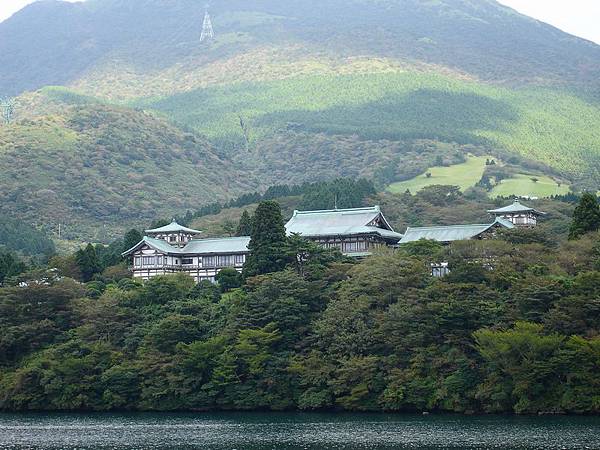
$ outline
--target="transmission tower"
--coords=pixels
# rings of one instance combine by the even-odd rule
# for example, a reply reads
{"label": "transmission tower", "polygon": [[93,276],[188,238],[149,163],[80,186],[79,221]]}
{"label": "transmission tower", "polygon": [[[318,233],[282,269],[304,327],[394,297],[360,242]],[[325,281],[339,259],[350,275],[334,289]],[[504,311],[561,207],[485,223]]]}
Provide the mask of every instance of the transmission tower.
{"label": "transmission tower", "polygon": [[210,15],[207,7],[204,18],[202,31],[200,39],[200,43],[205,41],[214,39],[214,32]]}
{"label": "transmission tower", "polygon": [[10,124],[14,113],[15,104],[15,100],[11,98],[0,99],[0,112],[2,120],[6,124]]}

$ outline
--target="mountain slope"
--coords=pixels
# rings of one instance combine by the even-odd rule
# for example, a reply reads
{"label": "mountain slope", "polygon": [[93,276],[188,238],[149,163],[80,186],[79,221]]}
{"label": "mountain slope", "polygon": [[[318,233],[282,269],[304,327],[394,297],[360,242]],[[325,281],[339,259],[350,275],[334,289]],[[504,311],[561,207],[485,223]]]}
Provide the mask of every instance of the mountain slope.
{"label": "mountain slope", "polygon": [[[14,125],[0,128],[0,208],[34,224],[72,222],[74,236],[102,239],[120,227],[198,207],[212,201],[282,183],[298,183],[340,177],[369,177],[381,186],[415,177],[433,165],[461,163],[467,154],[490,155],[541,174],[547,174],[579,189],[596,189],[600,182],[600,46],[574,37],[487,0],[224,0],[210,6],[217,38],[211,43],[198,42],[204,10],[195,0],[88,0],[82,4],[46,0],[32,4],[0,25],[0,95],[19,95]],[[96,231],[95,223],[111,223],[110,231]]]}
{"label": "mountain slope", "polygon": [[[600,71],[600,47],[523,16],[491,0],[290,0],[231,0],[219,2],[211,6],[218,39],[214,46],[200,45],[199,39],[203,10],[195,0],[94,0],[76,4],[47,0],[33,4],[0,25],[0,91],[14,94],[52,84],[70,84],[96,71],[111,73],[111,66],[118,80],[126,80],[128,76],[168,70],[189,73],[219,61],[269,47],[302,49],[300,54],[338,59],[356,56],[384,57],[411,63],[418,62],[441,66],[485,80],[517,83],[528,82],[577,85],[597,90]],[[252,70],[251,59],[246,69]]]}
{"label": "mountain slope", "polygon": [[[65,238],[105,239],[112,234],[117,234],[129,225],[151,220],[157,217],[196,208],[217,199],[222,200],[256,187],[219,158],[210,144],[190,133],[185,133],[163,121],[145,113],[97,105],[67,109],[63,116],[49,116],[34,120],[24,120],[17,124],[0,128],[0,213],[18,217],[54,231],[61,223]],[[110,228],[98,232],[102,224]]]}
{"label": "mountain slope", "polygon": [[600,107],[567,93],[545,88],[524,88],[517,90],[458,80],[439,75],[405,72],[355,75],[326,75],[294,78],[280,81],[238,84],[203,89],[175,95],[158,101],[133,103],[164,112],[170,117],[216,139],[241,139],[239,116],[243,117],[251,139],[259,145],[261,140],[273,131],[291,127],[305,131],[343,135],[358,135],[364,139],[377,140],[435,139],[440,141],[485,146],[493,150],[503,149],[531,160],[539,161],[577,180],[588,179],[600,180]]}

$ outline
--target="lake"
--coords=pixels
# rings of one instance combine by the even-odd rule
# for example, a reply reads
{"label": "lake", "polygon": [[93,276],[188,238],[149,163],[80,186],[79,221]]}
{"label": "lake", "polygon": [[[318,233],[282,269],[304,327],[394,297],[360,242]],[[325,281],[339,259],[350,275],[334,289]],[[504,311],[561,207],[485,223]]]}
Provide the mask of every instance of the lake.
{"label": "lake", "polygon": [[80,450],[85,449],[226,449],[249,450],[294,449],[476,449],[600,449],[600,417],[578,417],[556,416],[530,417],[440,415],[334,414],[274,413],[171,414],[0,414],[0,449]]}

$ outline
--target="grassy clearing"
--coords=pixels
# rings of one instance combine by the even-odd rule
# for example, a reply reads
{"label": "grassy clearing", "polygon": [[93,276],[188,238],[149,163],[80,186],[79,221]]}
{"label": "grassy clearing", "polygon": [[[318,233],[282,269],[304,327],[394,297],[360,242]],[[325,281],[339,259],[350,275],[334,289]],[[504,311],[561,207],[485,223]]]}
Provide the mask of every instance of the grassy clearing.
{"label": "grassy clearing", "polygon": [[[474,186],[481,178],[484,172],[486,159],[493,157],[481,156],[483,157],[470,156],[465,163],[444,167],[433,167],[421,175],[410,180],[394,183],[389,186],[387,190],[393,193],[400,193],[405,192],[408,188],[413,194],[426,187],[432,185],[455,185],[460,187],[463,191],[468,188]],[[426,173],[431,173],[431,177],[427,177]]]}
{"label": "grassy clearing", "polygon": [[[563,195],[569,193],[569,186],[564,184],[558,185],[556,181],[546,176],[536,175],[517,174],[513,178],[504,180],[498,185],[494,187],[490,194],[491,197],[506,196],[515,195],[523,197],[535,197],[540,198],[549,197],[553,195]],[[532,178],[538,178],[537,182],[533,182]]]}

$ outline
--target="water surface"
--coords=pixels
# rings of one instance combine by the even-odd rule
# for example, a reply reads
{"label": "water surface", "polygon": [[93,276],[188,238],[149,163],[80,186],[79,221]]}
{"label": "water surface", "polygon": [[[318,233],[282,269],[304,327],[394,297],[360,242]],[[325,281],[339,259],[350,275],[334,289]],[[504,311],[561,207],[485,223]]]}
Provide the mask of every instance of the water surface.
{"label": "water surface", "polygon": [[600,449],[600,417],[568,417],[562,416],[528,417],[432,415],[335,414],[268,413],[232,413],[228,414],[46,414],[0,415],[0,450],[57,450],[109,449],[114,450],[153,449],[226,449],[249,450],[293,449],[476,449]]}

